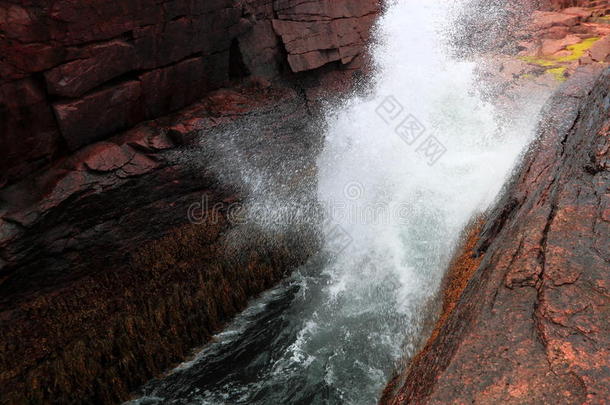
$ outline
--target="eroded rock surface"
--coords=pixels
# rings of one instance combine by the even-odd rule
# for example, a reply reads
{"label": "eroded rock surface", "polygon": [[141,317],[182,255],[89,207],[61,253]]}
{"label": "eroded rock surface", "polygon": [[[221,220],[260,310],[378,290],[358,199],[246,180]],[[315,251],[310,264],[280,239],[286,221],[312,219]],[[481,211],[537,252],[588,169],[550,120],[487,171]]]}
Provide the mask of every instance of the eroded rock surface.
{"label": "eroded rock surface", "polygon": [[[315,155],[321,140],[319,128],[313,127],[316,101],[323,93],[350,88],[362,64],[363,45],[379,6],[377,1],[188,0],[128,1],[0,1],[0,331],[0,403],[111,403],[126,399],[131,390],[186,356],[194,346],[203,344],[254,296],[276,283],[317,249],[316,216],[306,210],[315,206]],[[256,217],[243,219],[243,205],[262,197],[272,198],[309,215],[306,222],[285,222],[283,228],[263,226]],[[258,176],[257,188],[247,182],[248,176]]]}

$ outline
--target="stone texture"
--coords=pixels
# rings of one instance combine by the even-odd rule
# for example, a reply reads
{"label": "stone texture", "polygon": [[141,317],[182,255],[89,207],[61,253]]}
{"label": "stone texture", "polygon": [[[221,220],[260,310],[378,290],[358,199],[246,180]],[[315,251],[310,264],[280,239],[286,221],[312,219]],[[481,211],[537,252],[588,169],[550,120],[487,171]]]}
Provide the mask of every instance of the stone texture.
{"label": "stone texture", "polygon": [[298,72],[317,68],[330,62],[339,61],[344,64],[351,62],[360,52],[362,48],[369,38],[370,28],[379,8],[378,1],[350,2],[314,1],[304,2],[290,1],[278,1],[276,8],[279,19],[273,20],[273,28],[280,37],[288,53],[288,61],[293,72]]}
{"label": "stone texture", "polygon": [[[20,0],[14,2],[0,1],[0,88],[0,114],[4,114],[0,129],[4,156],[0,184],[9,183],[51,161],[91,142],[108,137],[145,119],[155,118],[190,104],[210,91],[227,84],[230,79],[239,79],[251,75],[272,79],[290,70],[285,65],[293,66],[295,72],[314,69],[330,62],[348,63],[363,51],[363,44],[378,8],[376,0],[337,1],[317,0],[309,2],[261,0],[161,0],[151,3],[143,0],[109,1],[42,0],[35,2]],[[289,44],[295,53],[287,55],[281,37],[295,34],[294,30],[302,30],[302,34],[316,36]],[[139,98],[123,98],[125,86],[131,87],[134,80],[142,81]],[[77,119],[78,115],[89,117],[94,105],[99,123],[92,123],[89,128]],[[6,97],[12,88],[30,94],[36,87],[36,103],[29,97]],[[296,22],[278,35],[271,24],[274,19],[287,23]],[[32,147],[33,139],[40,140],[41,147]],[[122,100],[116,100],[108,94],[117,94]],[[30,119],[34,111],[40,120]],[[55,118],[48,113],[53,109],[57,112]],[[116,111],[119,104],[123,111]]]}
{"label": "stone texture", "polygon": [[608,190],[610,180],[610,68],[600,73],[601,67],[592,65],[578,71],[558,92],[547,105],[544,121],[539,125],[540,137],[524,161],[521,169],[488,219],[474,252],[484,257],[448,319],[443,323],[436,337],[396,383],[396,391],[384,399],[387,404],[539,403],[576,404],[605,404],[610,396],[610,376],[608,365],[610,338],[606,332],[610,309],[608,268],[609,252]]}
{"label": "stone texture", "polygon": [[31,171],[48,163],[57,150],[60,136],[52,110],[46,98],[44,90],[41,85],[31,78],[27,78],[0,84],[0,150],[2,154],[0,161],[0,188],[9,180],[15,176],[22,177]]}
{"label": "stone texture", "polygon": [[533,13],[534,27],[540,29],[545,29],[550,28],[554,26],[566,26],[568,27],[576,25],[580,19],[580,17],[576,15],[550,12],[536,11]]}
{"label": "stone texture", "polygon": [[610,36],[606,36],[594,44],[593,45],[588,52],[593,61],[600,62],[610,62]]}
{"label": "stone texture", "polygon": [[542,41],[542,46],[540,51],[542,55],[551,55],[556,53],[566,48],[567,46],[576,44],[582,41],[578,36],[574,35],[567,35],[561,39],[555,40],[549,39]]}
{"label": "stone texture", "polygon": [[140,81],[131,80],[109,88],[97,91],[74,101],[59,102],[53,104],[62,134],[70,150],[76,150],[109,134],[136,123],[142,119],[142,113],[138,111],[140,107],[139,102],[142,89]]}
{"label": "stone texture", "polygon": [[86,92],[112,79],[133,69],[135,65],[133,46],[124,41],[116,40],[100,45],[95,45],[88,49],[89,56],[66,63],[45,72],[45,78],[49,93],[60,96],[73,98],[82,96]]}
{"label": "stone texture", "polygon": [[532,67],[537,66],[540,71],[547,73],[561,82],[571,75],[578,66],[586,65],[599,62],[606,62],[606,46],[610,33],[610,26],[602,17],[610,12],[610,4],[603,2],[580,2],[578,7],[574,7],[575,1],[567,5],[572,6],[564,9],[548,6],[552,11],[537,11],[532,13],[532,17],[522,29],[518,30],[515,39],[519,42],[518,54],[522,61],[527,61]]}

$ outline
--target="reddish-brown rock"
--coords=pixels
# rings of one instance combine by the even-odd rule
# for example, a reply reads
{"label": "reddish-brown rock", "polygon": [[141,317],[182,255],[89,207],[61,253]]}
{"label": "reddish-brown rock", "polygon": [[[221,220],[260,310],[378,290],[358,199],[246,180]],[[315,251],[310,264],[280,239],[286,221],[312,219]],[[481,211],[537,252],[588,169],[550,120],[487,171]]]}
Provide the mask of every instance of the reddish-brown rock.
{"label": "reddish-brown rock", "polygon": [[[283,72],[310,70],[335,61],[347,63],[360,54],[378,8],[377,0],[333,1],[326,0],[298,1],[248,0],[163,0],[151,3],[143,0],[108,1],[44,0],[38,1],[21,0],[13,2],[0,2],[0,85],[27,93],[35,82],[37,94],[35,106],[27,97],[7,97],[8,89],[0,92],[0,114],[10,115],[0,123],[0,146],[9,145],[0,152],[12,155],[2,159],[3,167],[0,184],[11,183],[21,175],[29,173],[59,156],[93,141],[106,137],[148,118],[154,118],[190,104],[211,90],[221,87],[231,79],[239,79],[251,74],[269,79],[276,78]],[[97,121],[88,127],[77,116],[83,107],[88,115],[95,108]],[[125,98],[125,86],[133,87],[133,80],[142,81],[139,97],[133,92]],[[271,25],[274,18],[285,23],[286,30],[276,33]],[[281,38],[294,34],[295,30],[300,30],[300,38],[282,43]],[[57,123],[50,114],[52,105],[57,112]],[[33,108],[42,119],[30,119]],[[39,138],[41,146],[32,148],[32,140]],[[65,143],[70,146],[68,151],[61,147]],[[285,46],[293,51],[286,55]]]}
{"label": "reddish-brown rock", "polygon": [[351,62],[360,52],[369,37],[370,28],[379,8],[378,2],[374,0],[358,2],[335,2],[330,0],[302,2],[288,0],[278,2],[277,11],[278,19],[273,20],[273,28],[280,37],[288,53],[288,61],[293,72],[297,72],[314,69],[333,61],[340,61],[344,64]]}
{"label": "reddish-brown rock", "polygon": [[164,112],[175,110],[191,103],[200,98],[202,94],[214,88],[214,82],[227,80],[229,67],[227,53],[221,53],[204,57],[190,58],[171,66],[144,73],[139,78],[142,88],[142,100],[145,116],[149,118],[158,116]]}
{"label": "reddish-brown rock", "polygon": [[610,68],[601,73],[599,67],[590,66],[577,72],[559,91],[547,106],[546,117],[540,125],[540,137],[524,161],[520,171],[491,215],[481,234],[475,251],[485,255],[456,306],[427,348],[395,382],[396,392],[384,399],[387,404],[462,404],[466,403],[547,404],[605,404],[610,396],[610,372],[608,368],[610,337],[607,332],[610,316],[609,273],[610,231],[608,190],[610,186]]}
{"label": "reddish-brown rock", "polygon": [[610,62],[610,35],[609,35],[594,43],[592,47],[590,48],[588,52],[593,61],[600,62]]}
{"label": "reddish-brown rock", "polygon": [[533,24],[535,28],[540,29],[545,29],[550,28],[556,26],[566,26],[568,27],[576,25],[580,19],[580,17],[576,15],[550,12],[535,11],[532,16],[534,21]]}
{"label": "reddish-brown rock", "polygon": [[41,85],[31,78],[27,78],[0,84],[0,150],[2,155],[0,159],[0,188],[10,179],[24,176],[36,168],[40,168],[48,163],[59,148],[60,140],[60,134],[51,108],[45,96],[44,90]]}
{"label": "reddish-brown rock", "polygon": [[74,150],[98,140],[129,125],[133,125],[143,118],[139,103],[141,92],[141,81],[130,80],[112,87],[94,92],[74,101],[58,102],[53,105],[62,134],[70,150]]}
{"label": "reddish-brown rock", "polygon": [[127,72],[135,67],[133,46],[121,40],[116,40],[104,44],[92,46],[88,51],[91,55],[64,64],[45,72],[45,78],[49,92],[56,95],[73,98],[77,97],[107,81]]}

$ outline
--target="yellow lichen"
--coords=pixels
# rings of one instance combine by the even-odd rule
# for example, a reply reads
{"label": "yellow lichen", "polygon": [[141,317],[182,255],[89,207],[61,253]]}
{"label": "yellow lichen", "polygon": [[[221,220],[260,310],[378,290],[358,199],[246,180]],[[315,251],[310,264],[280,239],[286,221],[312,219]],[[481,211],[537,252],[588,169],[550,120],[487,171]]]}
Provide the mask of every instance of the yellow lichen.
{"label": "yellow lichen", "polygon": [[565,73],[566,69],[566,67],[556,67],[558,68],[553,68],[545,70],[547,71],[545,72],[551,74],[554,76],[556,80],[561,81],[565,81],[566,79]]}
{"label": "yellow lichen", "polygon": [[519,58],[519,59],[524,61],[528,63],[534,64],[545,67],[555,66],[557,64],[554,60],[541,58],[530,56],[524,56]]}
{"label": "yellow lichen", "polygon": [[584,40],[576,44],[567,46],[566,49],[572,53],[569,55],[554,59],[559,62],[570,62],[575,61],[579,59],[583,56],[585,51],[592,47],[594,43],[600,39],[600,37],[592,37]]}
{"label": "yellow lichen", "polygon": [[579,60],[589,48],[591,48],[594,43],[600,39],[599,37],[590,37],[576,44],[567,46],[565,49],[571,53],[565,56],[557,57],[552,56],[544,57],[524,56],[519,58],[519,59],[531,64],[549,68],[545,72],[553,75],[558,81],[566,81],[565,72],[567,67],[562,65]]}

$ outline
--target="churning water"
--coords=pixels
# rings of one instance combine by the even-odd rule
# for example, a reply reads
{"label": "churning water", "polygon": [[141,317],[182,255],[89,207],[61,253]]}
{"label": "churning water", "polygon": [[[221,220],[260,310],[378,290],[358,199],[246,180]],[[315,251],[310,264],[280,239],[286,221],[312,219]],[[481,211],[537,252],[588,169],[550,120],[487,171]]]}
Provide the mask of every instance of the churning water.
{"label": "churning water", "polygon": [[475,214],[485,210],[494,200],[532,136],[540,101],[533,102],[512,117],[503,116],[477,94],[474,63],[452,59],[446,50],[445,35],[451,27],[456,5],[448,1],[404,0],[391,4],[379,22],[372,54],[377,67],[367,96],[356,96],[328,111],[325,145],[319,159],[318,197],[327,214],[325,225],[326,257],[315,258],[275,289],[257,300],[194,359],[163,379],[149,383],[136,403],[215,404],[375,404],[398,359],[412,352],[434,297],[462,230]]}

